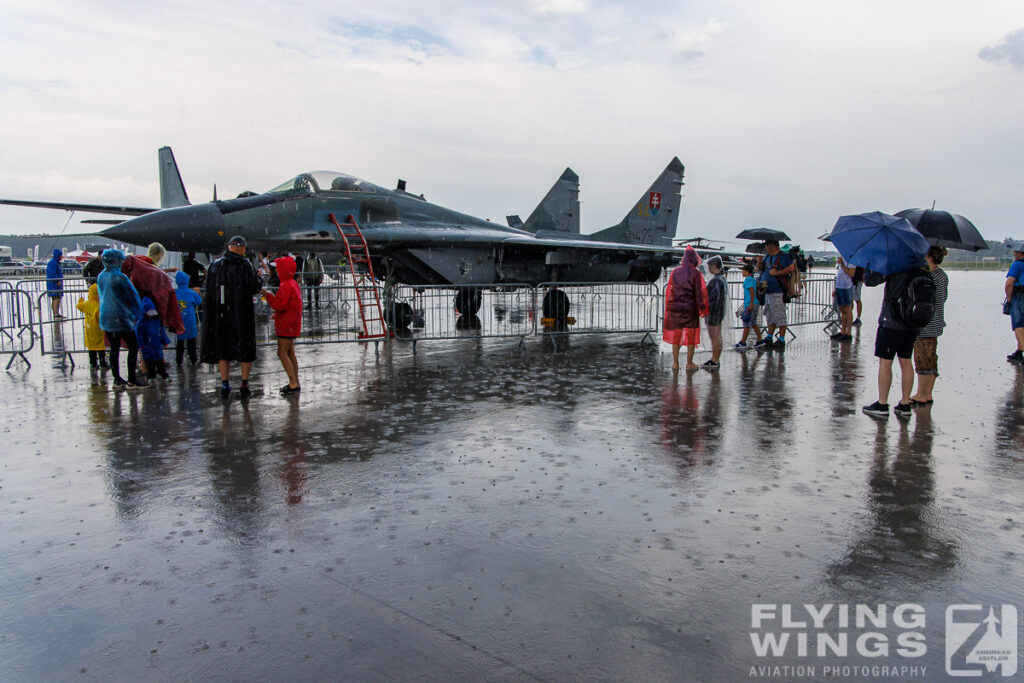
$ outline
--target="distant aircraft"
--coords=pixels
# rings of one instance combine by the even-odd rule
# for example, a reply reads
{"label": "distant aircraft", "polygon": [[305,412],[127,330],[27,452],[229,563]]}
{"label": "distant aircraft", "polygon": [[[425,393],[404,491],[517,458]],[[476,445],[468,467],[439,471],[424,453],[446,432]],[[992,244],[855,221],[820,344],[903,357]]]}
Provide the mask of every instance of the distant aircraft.
{"label": "distant aircraft", "polygon": [[505,226],[444,208],[406,191],[404,181],[393,191],[343,173],[323,171],[302,173],[262,194],[244,193],[237,198],[190,205],[170,147],[159,149],[161,209],[0,199],[3,204],[127,215],[129,219],[98,233],[112,239],[142,246],[158,240],[170,251],[218,253],[233,234],[244,235],[252,251],[340,253],[345,249],[335,221],[344,222],[351,215],[366,238],[375,273],[390,283],[456,285],[479,285],[503,283],[655,281],[664,268],[676,265],[683,250],[672,246],[677,224],[685,166],[675,157],[618,224],[591,235],[580,235],[578,176],[568,168],[523,225]]}

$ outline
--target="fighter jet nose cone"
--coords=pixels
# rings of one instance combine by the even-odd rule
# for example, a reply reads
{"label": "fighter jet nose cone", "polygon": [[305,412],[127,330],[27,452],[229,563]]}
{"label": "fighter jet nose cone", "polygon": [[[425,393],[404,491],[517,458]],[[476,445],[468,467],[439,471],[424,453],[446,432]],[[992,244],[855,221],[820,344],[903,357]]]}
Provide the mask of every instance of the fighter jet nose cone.
{"label": "fighter jet nose cone", "polygon": [[101,233],[108,238],[141,246],[145,246],[153,242],[161,242],[168,251],[218,251],[226,240],[224,218],[214,203],[200,205],[165,209],[134,218],[106,229]]}

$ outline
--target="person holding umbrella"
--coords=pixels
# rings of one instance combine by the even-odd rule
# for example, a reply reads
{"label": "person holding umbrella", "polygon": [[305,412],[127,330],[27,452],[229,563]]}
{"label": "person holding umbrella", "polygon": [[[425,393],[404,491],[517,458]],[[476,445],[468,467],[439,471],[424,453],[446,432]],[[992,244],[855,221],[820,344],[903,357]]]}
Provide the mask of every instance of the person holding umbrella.
{"label": "person holding umbrella", "polygon": [[1017,344],[1017,351],[1007,356],[1007,360],[1012,363],[1024,365],[1024,240],[1013,245],[1014,261],[1007,274],[1004,290],[1009,307],[1009,312],[1011,319],[1011,325]]}
{"label": "person holding umbrella", "polygon": [[901,399],[892,411],[898,418],[907,419],[912,415],[910,397],[914,382],[912,354],[919,329],[929,322],[934,311],[935,284],[924,269],[924,256],[929,248],[928,242],[907,220],[879,212],[840,217],[830,235],[830,240],[847,264],[862,267],[867,271],[864,282],[868,286],[885,285],[875,342],[875,356],[879,358],[877,385],[878,399],[861,410],[866,414],[887,419],[889,412],[888,398],[893,380],[893,360],[898,357],[901,371]]}
{"label": "person holding umbrella", "polygon": [[761,275],[761,280],[766,286],[765,293],[765,317],[767,332],[765,340],[770,344],[774,333],[778,328],[778,334],[772,347],[778,350],[785,349],[785,341],[788,323],[785,300],[786,284],[785,278],[797,268],[793,260],[788,254],[781,252],[778,241],[766,240],[765,245],[766,255],[763,260],[764,269]]}

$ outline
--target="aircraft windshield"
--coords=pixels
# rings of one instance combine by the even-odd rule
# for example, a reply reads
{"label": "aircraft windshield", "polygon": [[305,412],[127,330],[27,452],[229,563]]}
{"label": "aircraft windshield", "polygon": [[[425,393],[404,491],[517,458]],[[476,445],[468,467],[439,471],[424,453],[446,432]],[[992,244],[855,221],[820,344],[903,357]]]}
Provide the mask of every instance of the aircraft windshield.
{"label": "aircraft windshield", "polygon": [[328,171],[315,171],[317,172],[304,173],[292,178],[268,191],[268,194],[303,194],[334,190],[337,191],[376,192],[375,186],[368,182],[352,176],[340,173]]}

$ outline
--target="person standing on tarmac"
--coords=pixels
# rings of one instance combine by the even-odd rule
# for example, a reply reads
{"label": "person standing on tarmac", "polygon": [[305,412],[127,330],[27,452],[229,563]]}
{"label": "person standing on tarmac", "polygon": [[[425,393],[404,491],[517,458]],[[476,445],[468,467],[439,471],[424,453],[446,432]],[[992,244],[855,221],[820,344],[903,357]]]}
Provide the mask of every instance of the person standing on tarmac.
{"label": "person standing on tarmac", "polygon": [[[138,342],[134,329],[141,311],[141,298],[131,281],[121,270],[126,255],[121,251],[116,249],[107,249],[100,255],[105,269],[96,277],[100,303],[99,310],[99,320],[101,329],[106,333],[110,343],[110,365],[114,378],[114,388],[126,387],[130,389],[146,386],[137,380]],[[128,347],[127,376],[127,382],[120,376],[119,365],[120,349],[122,342]]]}
{"label": "person standing on tarmac", "polygon": [[231,393],[229,377],[230,362],[235,361],[241,364],[241,386],[239,397],[245,400],[252,395],[248,385],[252,364],[256,357],[254,296],[260,292],[262,283],[251,263],[245,258],[246,240],[240,234],[230,238],[226,252],[211,264],[207,272],[205,295],[203,299],[204,313],[201,341],[201,359],[204,363],[217,364],[220,373],[222,398],[229,398]]}
{"label": "person standing on tarmac", "polygon": [[296,265],[294,259],[286,256],[275,260],[276,268],[281,278],[281,284],[276,294],[264,288],[262,292],[269,305],[274,311],[275,332],[277,337],[278,356],[288,377],[288,383],[280,389],[280,393],[286,396],[298,393],[301,389],[298,377],[298,364],[294,349],[295,339],[301,334],[302,314],[302,297],[298,284],[294,278]]}
{"label": "person standing on tarmac", "polygon": [[61,266],[62,252],[58,247],[53,249],[52,257],[48,262],[46,268],[46,284],[47,294],[49,298],[53,317],[55,319],[61,319],[65,317],[60,313],[60,306],[63,294],[63,271]]}
{"label": "person standing on tarmac", "polygon": [[181,270],[189,276],[189,282],[188,286],[202,290],[205,282],[206,274],[206,269],[204,265],[197,260],[194,252],[188,252],[185,260],[182,265]]}
{"label": "person standing on tarmac", "polygon": [[315,253],[310,253],[309,257],[304,261],[303,268],[303,282],[307,289],[306,293],[307,299],[306,310],[310,310],[313,304],[314,294],[315,296],[315,307],[319,310],[320,302],[320,288],[323,282],[324,276],[324,267],[321,259],[317,257]]}

